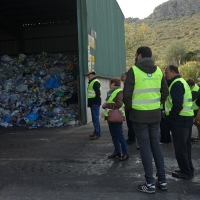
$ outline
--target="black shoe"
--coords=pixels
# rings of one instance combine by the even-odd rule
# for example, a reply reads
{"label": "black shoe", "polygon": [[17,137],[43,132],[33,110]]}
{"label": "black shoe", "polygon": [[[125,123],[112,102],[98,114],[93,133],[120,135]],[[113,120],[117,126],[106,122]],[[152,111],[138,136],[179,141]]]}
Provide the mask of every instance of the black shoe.
{"label": "black shoe", "polygon": [[91,137],[90,136],[90,140],[95,140],[99,138],[100,137],[95,135]]}
{"label": "black shoe", "polygon": [[107,157],[109,158],[113,158],[117,157],[121,158],[121,153],[119,152],[115,152],[111,155]]}
{"label": "black shoe", "polygon": [[127,139],[126,142],[129,146],[130,145],[136,142],[129,139]]}
{"label": "black shoe", "polygon": [[178,178],[189,179],[193,177],[193,175],[188,175],[181,172],[172,172],[172,177]]}
{"label": "black shoe", "polygon": [[122,157],[118,160],[120,161],[124,161],[128,159],[129,159],[129,155],[127,153],[126,155],[122,155]]}
{"label": "black shoe", "polygon": [[[94,135],[89,135],[89,137],[94,137],[96,135],[92,134]],[[98,136],[101,137],[101,135]]]}

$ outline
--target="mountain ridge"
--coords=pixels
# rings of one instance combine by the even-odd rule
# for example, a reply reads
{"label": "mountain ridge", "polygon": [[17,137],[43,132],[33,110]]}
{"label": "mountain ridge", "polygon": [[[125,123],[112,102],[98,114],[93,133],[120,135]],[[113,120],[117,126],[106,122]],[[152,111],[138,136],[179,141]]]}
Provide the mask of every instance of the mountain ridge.
{"label": "mountain ridge", "polygon": [[200,13],[200,1],[198,0],[170,0],[161,4],[156,7],[155,8],[152,14],[151,14],[147,17],[143,19],[128,17],[130,18],[125,18],[125,23],[140,23],[141,21],[148,20],[155,20],[172,19],[179,18],[184,16],[193,14]]}
{"label": "mountain ridge", "polygon": [[200,1],[198,0],[170,0],[168,1],[163,3],[156,7],[151,15],[146,18],[149,19],[161,19],[172,18],[180,16],[182,16],[190,14],[194,14],[200,12]]}

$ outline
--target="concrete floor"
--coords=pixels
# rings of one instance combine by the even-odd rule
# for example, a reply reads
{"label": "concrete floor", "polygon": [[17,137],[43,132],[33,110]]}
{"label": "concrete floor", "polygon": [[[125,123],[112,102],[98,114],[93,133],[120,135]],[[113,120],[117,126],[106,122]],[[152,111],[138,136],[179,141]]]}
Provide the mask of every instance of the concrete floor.
{"label": "concrete floor", "polygon": [[[144,182],[144,173],[140,157],[140,153],[136,148],[136,144],[128,146],[130,155],[130,159],[124,162],[119,162],[117,158],[112,160],[107,159],[107,155],[113,153],[113,145],[109,134],[107,122],[101,122],[102,135],[100,139],[93,141],[89,140],[89,135],[93,133],[93,128],[92,124],[84,126],[67,128],[52,128],[28,129],[24,127],[15,127],[4,129],[0,127],[0,200],[113,200],[111,199],[120,200],[152,200],[183,200],[195,200],[200,199],[200,141],[196,144],[192,144],[192,156],[195,169],[195,175],[193,179],[189,180],[181,180],[171,177],[171,172],[175,170],[177,165],[172,144],[162,145],[165,161],[165,167],[168,184],[168,191],[164,192],[157,189],[155,194],[144,194],[136,190],[137,185]],[[193,137],[198,134],[195,126],[193,129]],[[126,124],[124,122],[124,131],[126,137],[127,135]]]}

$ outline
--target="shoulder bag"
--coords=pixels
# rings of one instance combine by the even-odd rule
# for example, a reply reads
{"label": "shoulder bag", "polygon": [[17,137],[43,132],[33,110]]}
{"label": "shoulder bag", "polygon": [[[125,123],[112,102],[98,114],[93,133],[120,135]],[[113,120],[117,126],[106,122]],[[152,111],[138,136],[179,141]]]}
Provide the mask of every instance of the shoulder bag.
{"label": "shoulder bag", "polygon": [[116,108],[115,110],[113,105],[113,109],[109,110],[107,120],[108,123],[122,123],[124,120],[123,114],[121,110],[117,109]]}

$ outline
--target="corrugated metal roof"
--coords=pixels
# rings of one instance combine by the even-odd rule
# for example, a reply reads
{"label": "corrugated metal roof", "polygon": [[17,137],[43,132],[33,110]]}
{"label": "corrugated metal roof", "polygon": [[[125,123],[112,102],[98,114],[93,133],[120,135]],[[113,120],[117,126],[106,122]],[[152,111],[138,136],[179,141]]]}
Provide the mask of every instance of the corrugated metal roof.
{"label": "corrugated metal roof", "polygon": [[64,21],[75,22],[77,21],[77,11],[76,0],[20,0],[1,0],[0,5],[0,27],[5,29],[11,32],[17,36],[21,35],[20,34],[20,29],[18,28],[24,24],[34,24],[38,25],[40,23],[46,23],[55,22],[55,23]]}

